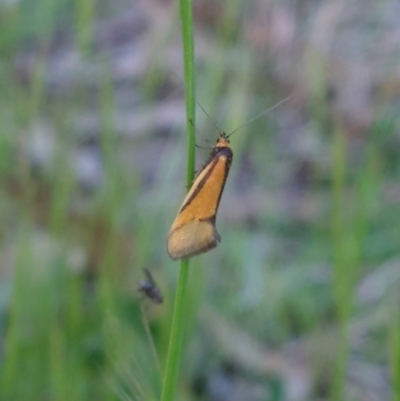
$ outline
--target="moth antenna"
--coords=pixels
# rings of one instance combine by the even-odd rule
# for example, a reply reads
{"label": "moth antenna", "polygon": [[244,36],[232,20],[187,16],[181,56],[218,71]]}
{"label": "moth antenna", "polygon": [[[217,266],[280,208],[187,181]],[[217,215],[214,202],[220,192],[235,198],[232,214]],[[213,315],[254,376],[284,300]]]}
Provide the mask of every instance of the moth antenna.
{"label": "moth antenna", "polygon": [[265,110],[254,117],[247,121],[242,125],[237,128],[227,136],[228,138],[233,134],[248,124],[252,122],[260,117],[265,114],[271,111],[285,102],[289,99],[291,98],[292,94],[290,95],[279,102],[273,106]]}
{"label": "moth antenna", "polygon": [[196,98],[195,100],[196,102],[206,115],[213,124],[221,136],[222,136],[222,133],[217,125],[214,121],[209,115],[203,107],[197,100]]}

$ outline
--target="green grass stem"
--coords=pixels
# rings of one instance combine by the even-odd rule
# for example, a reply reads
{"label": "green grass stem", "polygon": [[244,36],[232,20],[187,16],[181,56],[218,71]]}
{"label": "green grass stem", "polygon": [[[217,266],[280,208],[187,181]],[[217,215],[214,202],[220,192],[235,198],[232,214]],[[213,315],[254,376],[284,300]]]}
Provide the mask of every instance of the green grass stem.
{"label": "green grass stem", "polygon": [[183,337],[185,309],[185,302],[187,283],[189,271],[189,260],[181,262],[180,272],[173,313],[173,317],[168,350],[168,354],[161,399],[163,401],[170,401],[175,399],[174,397],[179,370]]}
{"label": "green grass stem", "polygon": [[389,351],[391,366],[393,392],[392,397],[392,401],[400,401],[400,314],[398,308],[400,298],[397,293],[394,293],[389,315],[390,317],[388,328],[389,328]]}
{"label": "green grass stem", "polygon": [[337,347],[337,354],[330,399],[336,401],[342,399],[343,391],[345,380],[345,374],[348,358],[348,341],[346,329],[347,322],[350,315],[351,307],[351,300],[352,292],[351,287],[350,272],[353,267],[350,262],[355,258],[352,253],[353,247],[349,247],[348,244],[353,244],[352,234],[346,225],[344,213],[345,209],[344,195],[345,191],[346,163],[346,140],[341,128],[336,127],[333,144],[333,217],[332,224],[334,253],[333,276],[333,291],[337,309],[339,325],[339,339]]}
{"label": "green grass stem", "polygon": [[82,55],[86,55],[90,54],[92,44],[93,34],[94,17],[95,11],[95,0],[79,0],[75,2],[76,8],[76,42],[79,49]]}
{"label": "green grass stem", "polygon": [[[194,50],[193,27],[192,4],[192,0],[180,0],[180,11],[182,26],[183,52],[184,60],[184,71],[187,121],[188,149],[187,170],[187,188],[191,185],[194,177],[195,147],[195,87],[194,64]],[[184,329],[185,305],[186,290],[189,272],[189,260],[181,261],[179,278],[175,300],[166,367],[161,398],[162,401],[173,401],[178,377]]]}

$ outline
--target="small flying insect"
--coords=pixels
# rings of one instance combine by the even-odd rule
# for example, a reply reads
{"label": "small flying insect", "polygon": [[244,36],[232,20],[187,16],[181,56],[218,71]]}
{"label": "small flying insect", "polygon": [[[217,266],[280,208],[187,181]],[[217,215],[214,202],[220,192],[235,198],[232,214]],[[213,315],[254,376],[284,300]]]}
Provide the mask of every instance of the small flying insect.
{"label": "small flying insect", "polygon": [[138,289],[138,292],[143,292],[146,296],[148,298],[154,302],[155,303],[159,304],[163,303],[163,297],[159,288],[158,288],[152,275],[148,269],[144,267],[143,270],[146,277],[146,280],[142,280]]}

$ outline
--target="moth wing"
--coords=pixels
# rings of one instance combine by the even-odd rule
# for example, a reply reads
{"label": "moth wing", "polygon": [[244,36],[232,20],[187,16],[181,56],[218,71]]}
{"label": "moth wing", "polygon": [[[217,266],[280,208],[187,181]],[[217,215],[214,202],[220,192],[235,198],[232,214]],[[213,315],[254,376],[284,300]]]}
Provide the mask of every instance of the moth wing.
{"label": "moth wing", "polygon": [[222,194],[232,158],[232,153],[229,149],[225,149],[214,155],[204,167],[195,180],[182,205],[173,223],[168,236],[167,247],[167,252],[172,259],[185,259],[208,251],[216,247],[221,238],[215,227],[215,220],[220,200]]}
{"label": "moth wing", "polygon": [[209,220],[203,221],[194,218],[192,221],[176,229],[171,231],[168,237],[167,248],[167,252],[172,259],[186,259],[199,254],[203,253],[216,247],[221,238],[214,225]]}

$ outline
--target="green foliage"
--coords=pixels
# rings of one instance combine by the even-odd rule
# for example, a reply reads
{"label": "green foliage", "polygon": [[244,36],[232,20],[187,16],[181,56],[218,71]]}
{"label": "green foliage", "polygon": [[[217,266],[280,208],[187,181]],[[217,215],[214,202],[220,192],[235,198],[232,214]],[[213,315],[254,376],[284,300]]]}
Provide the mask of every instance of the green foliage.
{"label": "green foliage", "polygon": [[[302,27],[311,30],[311,23],[300,24],[303,7],[289,12],[276,2],[267,21],[282,23],[265,33],[262,11],[251,14],[258,4],[238,1],[200,3],[196,11],[196,97],[222,130],[229,132],[294,91],[290,100],[231,136],[234,158],[216,222],[223,241],[216,250],[191,260],[191,271],[169,260],[165,251],[166,234],[185,193],[185,170],[187,187],[209,152],[199,149],[196,164],[193,145],[205,146],[206,139],[213,143],[218,134],[205,115],[199,113],[195,136],[195,85],[191,5],[181,1],[182,36],[178,12],[164,2],[150,2],[145,13],[138,2],[116,1],[29,0],[0,3],[0,350],[0,400],[108,401],[161,400],[220,400],[224,399],[217,390],[227,389],[248,401],[298,401],[303,390],[307,400],[365,400],[368,393],[381,400],[400,400],[399,245],[399,187],[400,167],[395,74],[376,84],[365,120],[355,122],[334,94],[335,80],[344,81],[342,66],[349,60],[341,54],[329,57],[331,46],[317,50],[320,37],[338,38],[341,30],[317,33],[303,46],[293,39],[294,54],[285,46],[292,16]],[[165,298],[164,305],[153,305],[136,293],[144,265],[152,270]],[[182,80],[186,95],[186,116],[175,101],[182,96]],[[180,135],[187,120],[188,152]],[[184,44],[184,73],[179,73],[182,64],[180,36]],[[382,52],[387,48],[372,41],[374,48]],[[283,40],[273,42],[285,26]],[[82,175],[89,161],[91,176]],[[167,359],[172,333],[174,344]],[[135,19],[145,15],[146,25]],[[357,77],[364,65],[357,65]]]}

